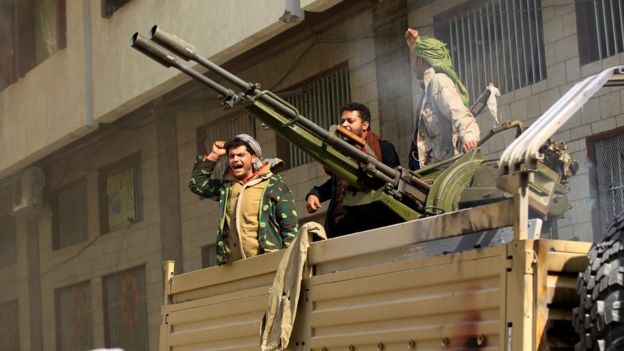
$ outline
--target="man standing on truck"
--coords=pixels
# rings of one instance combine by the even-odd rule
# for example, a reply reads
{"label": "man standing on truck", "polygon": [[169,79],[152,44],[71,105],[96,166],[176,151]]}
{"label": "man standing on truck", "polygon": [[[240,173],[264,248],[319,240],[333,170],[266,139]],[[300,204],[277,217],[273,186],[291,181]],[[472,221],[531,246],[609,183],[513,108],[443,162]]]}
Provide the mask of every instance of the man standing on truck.
{"label": "man standing on truck", "polygon": [[469,97],[466,89],[459,79],[453,68],[450,56],[445,44],[436,39],[419,35],[417,30],[409,28],[405,34],[406,43],[410,50],[412,57],[412,68],[419,80],[424,91],[422,99],[419,104],[409,157],[409,169],[415,170],[425,166],[448,158],[458,154],[460,150],[467,152],[477,147],[480,136],[479,126],[469,108]]}
{"label": "man standing on truck", "polygon": [[[297,234],[298,218],[293,195],[280,176],[271,172],[283,163],[278,159],[263,159],[261,146],[254,138],[246,134],[239,134],[229,141],[214,141],[210,154],[197,156],[189,184],[190,190],[203,197],[218,200],[221,213],[217,232],[216,259],[220,265],[229,262],[283,249],[289,246]],[[218,160],[224,156],[227,156],[227,167],[223,179],[210,179]]]}
{"label": "man standing on truck", "polygon": [[[357,208],[345,208],[342,204],[348,188],[348,183],[332,174],[331,178],[321,185],[313,187],[306,196],[306,208],[309,213],[314,213],[321,207],[321,203],[331,199],[325,220],[325,228],[329,238],[336,237],[364,230],[375,228],[380,225],[366,220],[365,216],[358,216]],[[370,130],[371,116],[370,111],[367,106],[352,101],[341,108],[340,126],[363,140],[378,160],[393,168],[399,166],[400,162],[394,146],[389,142],[381,139],[378,135]],[[362,147],[364,153],[367,147]]]}

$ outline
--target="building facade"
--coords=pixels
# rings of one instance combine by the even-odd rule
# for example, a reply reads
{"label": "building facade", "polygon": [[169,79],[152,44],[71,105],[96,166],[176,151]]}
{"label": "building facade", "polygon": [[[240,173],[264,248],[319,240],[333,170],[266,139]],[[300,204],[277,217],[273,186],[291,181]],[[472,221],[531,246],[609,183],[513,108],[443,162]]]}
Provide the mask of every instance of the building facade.
{"label": "building facade", "polygon": [[[490,81],[500,88],[499,121],[518,119],[530,125],[577,81],[606,68],[624,63],[624,5],[617,1],[529,0],[448,1],[434,0],[199,1],[121,0],[78,1],[54,0],[0,0],[3,16],[0,31],[0,278],[9,284],[0,293],[0,350],[68,350],[115,347],[131,350],[157,350],[162,298],[161,261],[175,259],[177,274],[214,265],[213,247],[218,218],[217,203],[200,199],[188,191],[187,184],[195,155],[206,151],[214,139],[226,139],[243,132],[256,136],[266,155],[282,157],[289,167],[282,175],[294,193],[302,220],[322,221],[322,214],[306,218],[304,195],[327,177],[321,167],[241,109],[224,110],[213,93],[172,69],[168,70],[128,47],[129,38],[136,30],[145,34],[154,23],[195,45],[200,53],[248,81],[257,82],[291,102],[324,128],[338,121],[339,106],[348,101],[364,102],[372,109],[373,129],[395,145],[403,164],[407,164],[414,114],[422,92],[411,70],[403,34],[408,25],[447,42],[458,72],[474,99]],[[601,237],[601,227],[624,206],[624,91],[618,88],[601,89],[554,137],[565,141],[581,169],[570,182],[572,210],[558,224],[558,238],[591,241]],[[490,140],[482,150],[495,159],[514,137],[511,131]],[[477,117],[483,132],[493,128],[493,119],[485,115]]]}

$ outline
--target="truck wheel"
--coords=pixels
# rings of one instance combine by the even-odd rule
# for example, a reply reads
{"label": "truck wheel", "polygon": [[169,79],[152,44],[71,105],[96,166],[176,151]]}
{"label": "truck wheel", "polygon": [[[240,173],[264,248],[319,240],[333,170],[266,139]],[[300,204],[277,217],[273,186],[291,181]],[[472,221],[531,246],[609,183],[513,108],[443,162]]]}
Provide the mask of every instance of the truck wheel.
{"label": "truck wheel", "polygon": [[609,225],[606,236],[602,242],[594,244],[588,254],[589,264],[586,270],[579,274],[577,289],[580,299],[579,307],[573,309],[573,324],[580,337],[580,341],[575,347],[576,351],[594,350],[607,351],[624,350],[624,212],[621,212]]}

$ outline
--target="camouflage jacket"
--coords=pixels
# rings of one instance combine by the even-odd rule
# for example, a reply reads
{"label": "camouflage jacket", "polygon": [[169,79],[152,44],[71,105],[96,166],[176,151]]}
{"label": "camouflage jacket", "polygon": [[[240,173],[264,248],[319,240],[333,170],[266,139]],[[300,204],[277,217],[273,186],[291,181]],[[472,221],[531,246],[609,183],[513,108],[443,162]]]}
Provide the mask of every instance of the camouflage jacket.
{"label": "camouflage jacket", "polygon": [[[277,251],[288,247],[297,234],[298,224],[298,217],[294,197],[280,176],[269,172],[261,176],[268,183],[264,190],[260,204],[258,223],[258,240],[262,253]],[[203,197],[219,201],[220,217],[217,231],[216,246],[216,259],[220,265],[229,261],[225,251],[225,244],[224,240],[228,234],[228,230],[225,220],[225,214],[229,192],[234,180],[228,177],[221,179],[210,179],[216,165],[215,161],[204,161],[202,155],[197,155],[189,185],[191,191]]]}

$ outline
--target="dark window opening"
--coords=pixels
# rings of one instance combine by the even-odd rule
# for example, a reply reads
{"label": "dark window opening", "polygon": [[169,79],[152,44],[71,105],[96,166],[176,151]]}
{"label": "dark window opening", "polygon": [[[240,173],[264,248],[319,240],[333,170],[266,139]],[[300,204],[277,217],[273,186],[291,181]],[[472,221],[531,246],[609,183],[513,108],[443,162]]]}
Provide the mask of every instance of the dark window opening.
{"label": "dark window opening", "polygon": [[602,0],[575,1],[580,62],[582,64],[586,64],[612,56],[618,53],[624,52],[624,5],[622,1]]}
{"label": "dark window opening", "polygon": [[87,189],[86,180],[84,178],[76,182],[69,184],[55,192],[52,197],[53,215],[53,249],[57,250],[66,247],[82,242],[88,239],[87,226]]}
{"label": "dark window opening", "polygon": [[4,18],[0,22],[0,91],[15,82],[38,64],[45,60],[58,50],[66,47],[66,7],[65,0],[0,0],[0,13]]}

